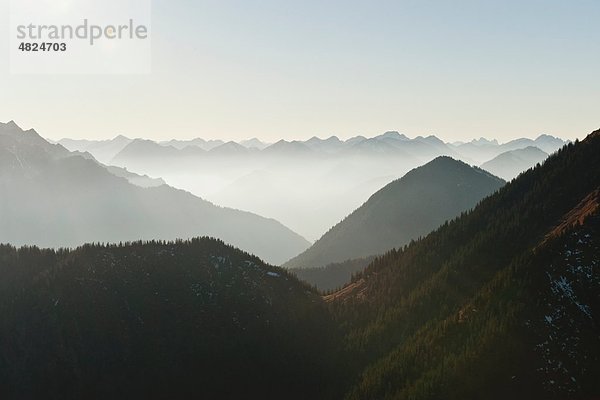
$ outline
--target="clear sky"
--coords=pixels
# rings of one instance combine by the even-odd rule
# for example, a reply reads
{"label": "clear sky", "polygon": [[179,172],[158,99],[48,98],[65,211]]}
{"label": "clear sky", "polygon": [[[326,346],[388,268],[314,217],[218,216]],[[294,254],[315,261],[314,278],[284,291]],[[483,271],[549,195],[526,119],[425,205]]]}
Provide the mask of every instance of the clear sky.
{"label": "clear sky", "polygon": [[600,125],[600,0],[558,0],[447,1],[263,0],[153,0],[153,72],[149,75],[54,75],[40,76],[10,75],[8,59],[8,0],[0,0],[0,121],[14,120],[25,128],[34,127],[46,137],[107,138],[118,134],[155,139],[200,137],[230,139],[257,137],[268,141],[337,135],[343,138],[361,134],[370,136],[394,129],[411,136],[434,134],[449,141],[485,136],[505,141],[517,137],[532,137],[545,133],[568,138],[583,137]]}

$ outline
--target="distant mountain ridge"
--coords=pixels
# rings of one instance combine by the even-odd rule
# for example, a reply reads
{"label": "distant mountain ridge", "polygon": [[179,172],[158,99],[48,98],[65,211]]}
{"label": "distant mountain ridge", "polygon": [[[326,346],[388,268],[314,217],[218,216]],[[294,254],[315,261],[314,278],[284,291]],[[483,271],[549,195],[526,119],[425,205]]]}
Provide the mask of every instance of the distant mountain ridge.
{"label": "distant mountain ridge", "polygon": [[349,259],[362,258],[383,253],[393,248],[398,248],[419,237],[425,235],[446,221],[455,217],[475,206],[479,201],[502,186],[504,181],[484,171],[448,157],[439,157],[425,165],[411,171],[401,178],[389,184],[370,197],[363,205],[331,229],[311,247],[303,253],[283,265],[288,268],[312,268],[321,267],[331,263],[338,263]]}
{"label": "distant mountain ridge", "polygon": [[[312,241],[316,241],[332,226],[365,202],[371,194],[395,179],[401,178],[407,172],[440,156],[448,156],[471,165],[480,165],[493,159],[502,153],[534,145],[549,154],[566,144],[564,140],[543,135],[535,139],[520,139],[501,144],[496,140],[479,139],[466,143],[447,143],[432,134],[412,137],[396,131],[389,131],[373,137],[357,136],[343,140],[336,136],[321,138],[314,136],[306,141],[287,138],[268,143],[255,139],[237,142],[199,139],[181,141],[175,140],[158,143],[141,139],[133,140],[107,163],[140,175],[161,178],[170,185],[190,192],[214,203],[275,219]],[[521,173],[532,165],[524,164]]]}
{"label": "distant mountain ridge", "polygon": [[103,166],[85,153],[72,153],[60,145],[49,144],[34,131],[23,131],[14,123],[0,125],[0,190],[3,194],[0,200],[0,243],[10,243],[16,245],[37,245],[45,247],[70,247],[90,242],[114,242],[145,239],[183,239],[203,235],[216,237],[255,254],[272,263],[281,263],[309,246],[307,241],[278,222],[247,212],[220,207],[184,191],[175,189],[150,178],[133,174],[126,170]]}
{"label": "distant mountain ridge", "polygon": [[121,135],[119,135],[111,140],[104,140],[100,141],[86,140],[62,139],[57,143],[72,151],[90,152],[98,161],[105,164],[110,163],[111,160],[133,140]]}
{"label": "distant mountain ridge", "polygon": [[[236,144],[247,149],[252,149],[272,154],[276,154],[281,151],[290,152],[300,151],[307,152],[307,148],[316,153],[333,154],[342,154],[348,152],[374,151],[380,153],[392,153],[412,152],[419,157],[446,155],[465,160],[480,163],[491,159],[504,152],[534,146],[548,153],[552,153],[568,142],[549,135],[543,134],[535,139],[516,139],[500,145],[496,139],[490,140],[483,138],[468,142],[446,143],[433,135],[425,137],[419,136],[412,139],[395,131],[390,131],[377,136],[370,138],[358,136],[345,140],[341,140],[335,136],[324,139],[314,137],[305,141],[294,140],[290,141],[282,140],[272,144],[263,142],[256,138],[237,142],[231,141],[226,143]],[[63,138],[58,142],[70,150],[88,151],[96,156],[94,153],[105,152],[108,144],[114,143],[114,148],[121,146],[121,151],[135,140],[120,136],[110,141],[81,141]],[[198,138],[190,140],[173,140],[156,143],[165,148],[165,155],[169,153],[168,147],[183,150],[189,147],[198,148],[208,152],[226,144],[224,140],[208,140]],[[480,150],[487,149],[483,159],[477,157],[470,159],[473,154],[473,148]],[[101,162],[111,161],[119,152],[113,152],[111,160],[107,160],[104,154],[98,158]]]}
{"label": "distant mountain ridge", "polygon": [[530,146],[522,149],[510,150],[499,155],[493,159],[482,164],[481,168],[489,172],[506,180],[510,180],[514,178],[520,173],[544,161],[548,156],[549,154],[536,147]]}

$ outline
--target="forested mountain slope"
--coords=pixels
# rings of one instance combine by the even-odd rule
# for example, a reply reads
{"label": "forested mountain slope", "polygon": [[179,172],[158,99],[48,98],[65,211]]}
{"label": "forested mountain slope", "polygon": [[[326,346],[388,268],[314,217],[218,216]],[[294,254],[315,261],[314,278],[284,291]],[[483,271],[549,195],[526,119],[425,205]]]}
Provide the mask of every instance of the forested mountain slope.
{"label": "forested mountain slope", "polygon": [[580,143],[570,144],[551,157],[541,166],[527,172],[484,201],[471,212],[443,226],[423,239],[378,258],[345,289],[326,298],[346,332],[346,347],[354,356],[358,380],[346,397],[353,399],[394,398],[400,399],[531,398],[594,398],[600,395],[598,380],[600,298],[599,243],[600,236],[597,190],[600,186],[600,131],[596,131]]}
{"label": "forested mountain slope", "polygon": [[264,398],[271,399],[340,398],[333,390],[339,383],[341,363],[336,352],[339,344],[332,321],[320,296],[282,269],[266,265],[257,258],[212,239],[203,238],[190,241],[135,243],[109,246],[87,245],[72,251],[0,246],[0,392],[5,399],[103,399]]}

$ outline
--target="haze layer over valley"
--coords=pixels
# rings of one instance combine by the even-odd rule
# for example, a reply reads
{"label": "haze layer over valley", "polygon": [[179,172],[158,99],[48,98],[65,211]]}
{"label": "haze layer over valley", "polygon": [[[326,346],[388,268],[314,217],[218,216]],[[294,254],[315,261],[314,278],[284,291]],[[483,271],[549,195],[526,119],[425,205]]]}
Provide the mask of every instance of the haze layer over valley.
{"label": "haze layer over valley", "polygon": [[220,207],[184,191],[165,185],[163,181],[135,174],[122,169],[104,166],[87,153],[71,152],[58,144],[50,144],[33,129],[24,131],[12,122],[0,124],[0,242],[18,245],[36,245],[46,247],[70,247],[92,242],[104,242],[117,243],[121,241],[167,239],[185,239],[200,236],[212,236],[250,252],[271,263],[278,264],[284,262],[308,247],[309,243],[303,238],[278,222],[247,212]]}
{"label": "haze layer over valley", "polygon": [[[465,143],[446,143],[434,136],[410,138],[397,132],[388,132],[372,138],[360,136],[343,141],[336,137],[325,139],[313,138],[306,141],[281,141],[271,144],[255,139],[238,142],[197,139],[187,141],[175,140],[161,142],[139,139],[134,140],[121,136],[109,141],[82,141],[64,139],[59,142],[69,150],[86,151],[105,163],[125,168],[129,171],[162,179],[171,186],[183,189],[219,205],[252,212],[268,218],[274,218],[309,240],[314,241],[360,206],[374,193],[410,170],[441,156],[447,156],[478,166],[493,160],[493,174],[508,180],[542,160],[539,155],[551,154],[567,142],[549,135],[542,135],[535,139],[517,139],[503,144],[484,138]],[[502,154],[527,148],[529,153],[536,153],[533,157],[519,157],[519,163],[515,165],[513,156],[498,157]]]}

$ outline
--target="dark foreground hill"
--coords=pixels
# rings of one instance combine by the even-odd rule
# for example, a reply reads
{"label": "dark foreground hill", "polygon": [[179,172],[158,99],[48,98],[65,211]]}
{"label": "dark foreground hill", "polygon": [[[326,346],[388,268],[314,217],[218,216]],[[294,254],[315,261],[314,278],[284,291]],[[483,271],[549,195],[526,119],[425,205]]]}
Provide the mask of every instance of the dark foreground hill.
{"label": "dark foreground hill", "polygon": [[257,258],[212,239],[195,239],[191,241],[173,243],[155,242],[111,246],[87,245],[70,252],[0,246],[0,392],[5,399],[96,399],[273,398],[335,398],[331,388],[339,383],[335,350],[337,346],[330,318],[320,296],[282,269],[266,265]]}
{"label": "dark foreground hill", "polygon": [[425,165],[411,171],[401,178],[387,185],[372,196],[368,201],[346,218],[331,229],[308,250],[283,265],[288,268],[314,268],[351,259],[361,258],[383,253],[393,248],[399,247],[430,232],[446,221],[455,217],[475,206],[481,199],[492,193],[503,185],[504,181],[484,171],[448,157],[439,157]]}
{"label": "dark foreground hill", "polygon": [[398,399],[591,399],[600,396],[600,255],[599,189],[600,185],[600,130],[579,143],[568,145],[539,166],[523,174],[464,216],[443,226],[425,238],[397,251],[391,251],[377,259],[347,287],[327,297],[338,319],[346,328],[346,346],[354,355],[357,380],[347,395],[351,399],[393,398]]}
{"label": "dark foreground hill", "polygon": [[166,185],[144,188],[131,184],[126,170],[119,172],[128,179],[116,176],[99,163],[80,154],[70,152],[60,145],[51,145],[32,130],[23,131],[14,123],[0,124],[0,243],[10,243],[14,245],[37,245],[41,247],[72,247],[91,242],[113,242],[135,240],[171,240],[205,236],[217,237],[228,243],[257,255],[268,262],[279,264],[309,247],[307,241],[278,222],[247,212],[217,206],[191,194]]}

